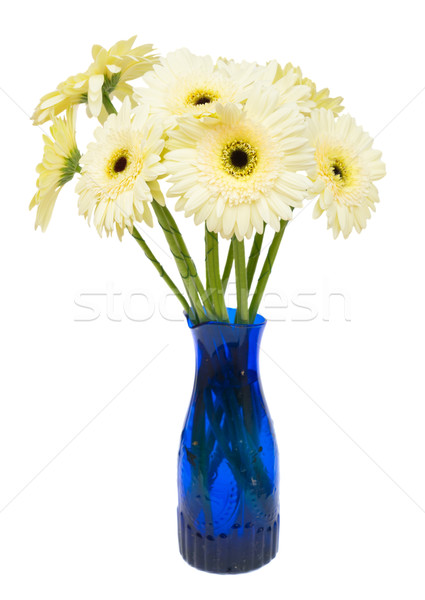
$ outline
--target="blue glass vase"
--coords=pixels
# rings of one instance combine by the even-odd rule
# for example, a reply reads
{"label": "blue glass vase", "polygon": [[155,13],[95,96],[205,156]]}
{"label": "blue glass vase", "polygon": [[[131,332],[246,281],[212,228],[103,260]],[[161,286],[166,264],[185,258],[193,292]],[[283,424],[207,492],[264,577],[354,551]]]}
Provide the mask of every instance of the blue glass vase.
{"label": "blue glass vase", "polygon": [[267,563],[277,554],[279,533],[278,452],[273,426],[263,394],[258,368],[259,347],[266,321],[259,314],[254,323],[249,325],[234,324],[235,310],[229,309],[230,323],[209,322],[194,326],[188,321],[194,338],[196,355],[196,372],[193,393],[182,434],[178,462],[178,530],[180,553],[189,564],[199,569],[215,573],[241,573],[256,569]]}

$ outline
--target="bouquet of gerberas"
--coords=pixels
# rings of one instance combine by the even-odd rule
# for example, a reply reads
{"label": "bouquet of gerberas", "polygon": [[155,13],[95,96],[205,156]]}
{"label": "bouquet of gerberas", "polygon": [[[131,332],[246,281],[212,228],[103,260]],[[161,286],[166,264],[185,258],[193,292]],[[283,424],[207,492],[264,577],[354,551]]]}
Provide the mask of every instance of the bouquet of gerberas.
{"label": "bouquet of gerberas", "polygon": [[[51,137],[46,136],[43,160],[38,166],[38,190],[29,207],[37,207],[36,226],[47,229],[60,188],[77,175],[78,210],[101,234],[111,235],[115,231],[120,239],[128,231],[182,304],[198,346],[198,368],[196,384],[183,435],[180,456],[180,545],[183,555],[192,564],[211,571],[243,571],[259,566],[273,557],[277,547],[277,457],[273,431],[259,384],[256,362],[259,334],[264,322],[257,312],[287,224],[305,199],[317,198],[313,216],[324,214],[335,237],[364,229],[379,198],[374,182],[386,174],[380,152],[372,148],[372,139],[349,114],[340,115],[342,97],[331,98],[328,89],[317,90],[315,84],[289,63],[282,67],[274,59],[265,65],[199,56],[183,48],[159,59],[149,44],[133,48],[134,38],[117,43],[108,50],[97,45],[92,48],[93,61],[86,71],[61,82],[55,91],[43,97],[32,116],[36,125],[52,120]],[[165,176],[170,185],[166,196],[177,199],[175,208],[205,227],[206,278],[202,280],[159,186]],[[155,218],[167,240],[182,280],[178,285],[161,265],[135,225],[143,221],[153,227]],[[77,107],[85,103],[87,115],[101,122],[84,154],[80,154],[75,135]],[[237,294],[237,311],[225,308],[224,294],[234,265]],[[266,224],[275,232],[258,275],[255,279]],[[219,265],[219,237],[230,241],[223,270]],[[257,534],[250,543],[240,532],[253,529]],[[142,86],[134,89],[128,82],[142,77]],[[244,244],[253,237],[248,257]]]}

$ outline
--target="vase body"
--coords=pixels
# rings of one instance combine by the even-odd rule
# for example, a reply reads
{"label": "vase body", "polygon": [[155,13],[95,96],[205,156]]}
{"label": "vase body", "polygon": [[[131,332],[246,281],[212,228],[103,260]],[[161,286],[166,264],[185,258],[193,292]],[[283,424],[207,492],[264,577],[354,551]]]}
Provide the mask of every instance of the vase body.
{"label": "vase body", "polygon": [[[196,368],[194,388],[181,439],[178,463],[178,529],[180,553],[189,564],[199,569],[216,573],[240,573],[256,569],[267,563],[276,555],[279,535],[278,454],[273,426],[263,394],[258,368],[259,345],[266,321],[259,315],[253,325],[239,325],[211,322],[192,327],[189,321],[195,344]],[[234,319],[234,311],[229,309],[229,320]]]}

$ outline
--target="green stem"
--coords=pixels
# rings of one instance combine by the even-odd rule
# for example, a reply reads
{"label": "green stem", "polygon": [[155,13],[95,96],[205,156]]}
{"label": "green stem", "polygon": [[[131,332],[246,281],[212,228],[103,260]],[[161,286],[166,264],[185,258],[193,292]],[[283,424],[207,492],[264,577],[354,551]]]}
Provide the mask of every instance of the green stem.
{"label": "green stem", "polygon": [[273,240],[270,246],[260,275],[257,284],[254,295],[251,302],[249,312],[249,319],[250,323],[253,323],[258,311],[265,289],[267,283],[272,270],[273,265],[284,233],[288,222],[282,220],[279,232],[275,233]]}
{"label": "green stem", "polygon": [[228,322],[228,316],[224,301],[222,282],[220,275],[219,262],[219,250],[217,234],[209,231],[205,224],[205,255],[207,278],[207,292],[210,292],[213,302],[214,311],[217,315],[220,321],[224,322]]}
{"label": "green stem", "polygon": [[226,435],[223,427],[217,417],[217,408],[214,404],[211,389],[208,387],[204,389],[204,402],[207,415],[211,429],[217,441],[218,446],[222,452],[228,465],[237,481],[243,490],[248,490],[252,487],[253,471],[258,472],[258,481],[265,492],[265,497],[271,493],[271,485],[269,476],[261,463],[257,464],[252,464],[252,457],[255,456],[257,448],[245,433],[243,425],[241,421],[239,408],[233,407],[232,411],[229,406],[237,400],[226,394],[226,406],[228,409],[226,416],[225,423],[231,424],[233,431],[230,436]]}
{"label": "green stem", "polygon": [[190,308],[188,303],[186,299],[164,269],[150,249],[138,230],[133,226],[132,236],[137,242],[144,252],[146,256],[152,263],[160,275],[180,302],[184,309],[186,313],[190,315]]}
{"label": "green stem", "polygon": [[102,99],[103,105],[108,113],[109,114],[117,114],[117,111],[111,101],[108,93],[103,90],[102,97]]}
{"label": "green stem", "polygon": [[166,216],[163,211],[163,209],[155,200],[151,203],[155,213],[174,258],[178,269],[181,276],[190,300],[194,312],[196,316],[197,321],[202,322],[208,320],[206,316],[198,296],[194,279],[191,275],[189,267],[171,230]]}
{"label": "green stem", "polygon": [[205,273],[206,289],[207,293],[211,288],[211,284],[209,270],[209,263],[208,256],[209,252],[208,245],[209,242],[207,228],[205,223],[205,233],[204,237],[205,247]]}
{"label": "green stem", "polygon": [[248,293],[247,276],[245,260],[245,256],[244,241],[239,241],[233,236],[232,242],[234,250],[237,297],[237,309],[235,322],[238,323],[244,324],[248,323],[249,314],[248,311]]}
{"label": "green stem", "polygon": [[[183,258],[186,262],[190,275],[193,279],[196,287],[196,289],[200,296],[209,318],[214,320],[216,317],[212,303],[198,275],[196,266],[188,250],[181,233],[171,213],[166,206],[159,206],[160,209],[168,223],[168,228],[174,237]],[[155,200],[152,204],[158,204]]]}
{"label": "green stem", "polygon": [[229,466],[232,471],[237,482],[245,489],[246,484],[244,478],[244,473],[238,463],[238,457],[235,452],[229,448],[229,440],[225,435],[217,418],[217,414],[214,406],[211,389],[207,386],[204,391],[204,402],[206,411],[211,428],[219,446],[224,455]]}
{"label": "green stem", "polygon": [[227,257],[222,277],[222,279],[223,295],[226,291],[231,272],[233,264],[234,256],[233,248],[233,244],[231,243],[229,248]]}
{"label": "green stem", "polygon": [[264,236],[264,230],[263,233],[256,233],[253,242],[250,254],[248,261],[247,270],[247,274],[248,292],[251,288],[256,268],[260,254]]}
{"label": "green stem", "polygon": [[199,496],[205,514],[206,526],[212,522],[212,517],[209,487],[208,469],[210,457],[210,452],[208,452],[206,434],[206,414],[202,392],[196,399],[195,403],[193,421],[192,435],[190,452],[194,455],[197,467],[196,469],[191,469],[192,477],[192,485],[194,489],[194,493]]}

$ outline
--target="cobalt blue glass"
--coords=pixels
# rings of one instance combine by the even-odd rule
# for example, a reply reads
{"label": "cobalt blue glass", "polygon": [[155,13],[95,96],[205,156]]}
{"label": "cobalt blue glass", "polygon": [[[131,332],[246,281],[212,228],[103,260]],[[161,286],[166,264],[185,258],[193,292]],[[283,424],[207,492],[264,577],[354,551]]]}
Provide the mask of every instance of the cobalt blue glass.
{"label": "cobalt blue glass", "polygon": [[277,554],[279,533],[278,452],[273,426],[263,394],[258,368],[259,347],[266,321],[259,314],[252,325],[233,324],[236,311],[229,309],[230,323],[208,322],[195,326],[188,320],[194,339],[196,356],[196,372],[193,393],[182,434],[178,462],[178,529],[180,553],[189,564],[201,570],[216,573],[241,573],[256,569],[267,563]]}

